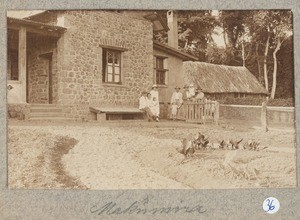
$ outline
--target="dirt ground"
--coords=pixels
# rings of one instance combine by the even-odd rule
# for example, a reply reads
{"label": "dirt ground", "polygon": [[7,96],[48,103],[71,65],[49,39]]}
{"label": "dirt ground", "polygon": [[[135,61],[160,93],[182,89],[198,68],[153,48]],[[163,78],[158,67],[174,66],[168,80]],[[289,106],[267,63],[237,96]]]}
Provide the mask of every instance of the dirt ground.
{"label": "dirt ground", "polygon": [[[287,188],[296,187],[296,171],[295,132],[292,127],[272,128],[266,133],[251,124],[241,121],[222,121],[219,126],[211,124],[202,125],[180,122],[166,121],[149,123],[140,121],[117,121],[101,123],[84,122],[80,123],[58,123],[9,121],[8,138],[8,180],[9,188],[34,188],[111,189],[212,189],[239,188],[259,188],[263,187],[280,188]],[[196,152],[192,158],[186,158],[176,150],[181,147],[181,140],[189,134],[197,134],[199,131],[209,137],[210,142],[217,142],[223,139],[243,139],[243,143],[250,139],[259,140],[266,149],[258,151],[240,150],[201,150]]]}

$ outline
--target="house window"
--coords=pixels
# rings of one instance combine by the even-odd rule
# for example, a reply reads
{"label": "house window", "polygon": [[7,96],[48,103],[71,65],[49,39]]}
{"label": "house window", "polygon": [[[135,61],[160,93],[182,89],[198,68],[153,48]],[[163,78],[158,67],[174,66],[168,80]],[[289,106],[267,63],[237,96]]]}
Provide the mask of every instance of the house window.
{"label": "house window", "polygon": [[155,60],[156,61],[155,64],[155,72],[156,84],[162,85],[166,85],[166,77],[167,69],[165,69],[165,59],[167,58],[163,57],[156,57]]}
{"label": "house window", "polygon": [[8,58],[7,62],[8,62],[7,66],[8,74],[8,80],[19,80],[18,62],[18,50],[9,50],[8,54]]}
{"label": "house window", "polygon": [[103,75],[102,79],[104,83],[109,83],[120,84],[122,83],[121,76],[121,51],[108,49],[103,49],[102,63],[103,65]]}

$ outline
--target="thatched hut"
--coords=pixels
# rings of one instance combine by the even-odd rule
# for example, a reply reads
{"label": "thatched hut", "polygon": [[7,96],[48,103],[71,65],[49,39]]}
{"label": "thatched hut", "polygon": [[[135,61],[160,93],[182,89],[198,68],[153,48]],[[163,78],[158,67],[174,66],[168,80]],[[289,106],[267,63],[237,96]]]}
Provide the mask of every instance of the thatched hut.
{"label": "thatched hut", "polygon": [[259,82],[253,74],[245,67],[228,66],[224,65],[219,65],[201,62],[189,62],[184,62],[184,80],[186,84],[194,84],[195,87],[200,87],[206,96],[214,99],[221,100],[227,98],[262,98],[268,95],[266,90]]}

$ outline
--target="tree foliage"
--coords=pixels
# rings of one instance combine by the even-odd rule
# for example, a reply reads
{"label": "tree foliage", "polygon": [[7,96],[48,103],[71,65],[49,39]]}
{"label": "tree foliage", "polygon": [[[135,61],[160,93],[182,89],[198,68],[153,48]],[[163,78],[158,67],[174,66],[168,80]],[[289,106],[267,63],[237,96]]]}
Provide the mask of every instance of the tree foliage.
{"label": "tree foliage", "polygon": [[[293,63],[292,18],[292,12],[289,10],[226,10],[219,11],[219,16],[213,16],[211,11],[208,10],[204,11],[178,11],[178,21],[179,49],[192,54],[198,57],[200,61],[213,63],[237,66],[246,66],[271,93],[271,98],[278,97],[289,97],[293,96]],[[219,47],[213,39],[213,36],[217,34],[217,29],[222,30],[222,35],[225,47]],[[167,42],[167,33],[159,33],[154,38],[162,42]]]}
{"label": "tree foliage", "polygon": [[218,20],[213,16],[212,17],[211,11],[180,11],[178,14],[179,39],[179,46],[186,51],[191,53],[199,58],[199,60],[204,61],[206,60],[207,52],[207,47],[212,41],[212,35],[214,32],[215,27],[219,24]]}

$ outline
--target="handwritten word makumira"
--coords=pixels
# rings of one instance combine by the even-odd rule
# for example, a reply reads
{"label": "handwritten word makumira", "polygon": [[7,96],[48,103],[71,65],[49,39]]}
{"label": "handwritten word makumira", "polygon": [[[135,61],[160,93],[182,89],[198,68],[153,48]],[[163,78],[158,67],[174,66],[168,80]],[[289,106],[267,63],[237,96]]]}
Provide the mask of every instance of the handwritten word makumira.
{"label": "handwritten word makumira", "polygon": [[203,205],[196,204],[198,205],[190,206],[179,205],[164,207],[159,207],[151,208],[147,207],[149,203],[149,199],[147,198],[141,201],[135,201],[128,206],[120,205],[119,205],[115,202],[109,202],[102,206],[95,205],[90,208],[90,212],[93,213],[100,215],[104,214],[109,215],[134,214],[166,214],[187,213],[196,213],[201,214],[207,211],[201,206]]}

